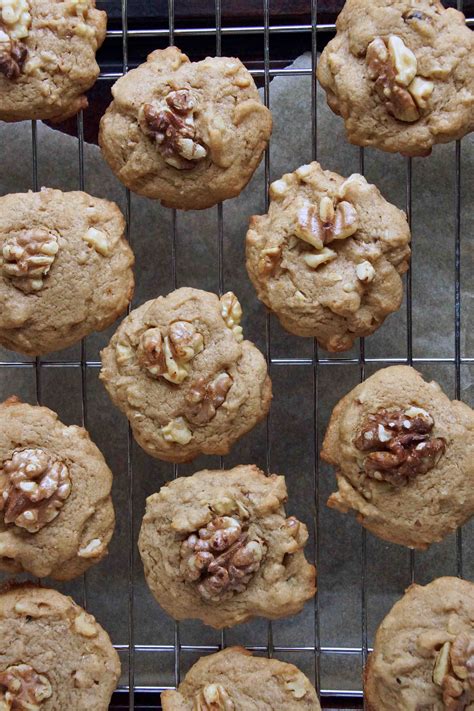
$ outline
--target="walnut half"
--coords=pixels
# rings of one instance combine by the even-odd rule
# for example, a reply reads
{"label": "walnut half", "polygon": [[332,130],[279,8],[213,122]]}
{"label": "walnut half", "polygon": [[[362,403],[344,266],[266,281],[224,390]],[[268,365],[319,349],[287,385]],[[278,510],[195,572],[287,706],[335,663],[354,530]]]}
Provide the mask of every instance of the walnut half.
{"label": "walnut half", "polygon": [[25,664],[20,664],[7,667],[4,671],[0,672],[0,710],[5,711],[40,711],[43,702],[52,696],[52,688],[48,679],[45,675],[39,674],[29,665]]}
{"label": "walnut half", "polygon": [[191,387],[186,397],[188,407],[185,414],[188,421],[199,425],[206,424],[212,420],[216,415],[216,411],[224,402],[233,382],[229,374],[225,372],[219,374],[212,380],[208,382],[202,377],[197,380]]}
{"label": "walnut half", "polygon": [[14,81],[19,77],[22,71],[28,55],[28,51],[24,43],[10,38],[9,35],[0,29],[0,73],[4,75],[6,79]]}
{"label": "walnut half", "polygon": [[59,250],[58,240],[55,234],[43,228],[33,228],[8,239],[3,243],[2,252],[0,256],[0,264],[3,277],[10,280],[14,286],[27,294],[37,292],[43,288],[45,278],[49,273]]}
{"label": "walnut half", "polygon": [[5,524],[13,524],[32,533],[37,532],[56,517],[71,492],[71,482],[68,469],[65,463],[41,449],[22,449],[14,452],[11,458],[3,462],[0,472],[0,512],[3,512]]}
{"label": "walnut half", "polygon": [[175,384],[181,384],[189,375],[189,363],[204,347],[203,337],[196,329],[192,323],[185,321],[177,321],[170,324],[167,335],[163,336],[161,330],[157,327],[147,329],[141,336],[138,347],[138,361],[151,377],[157,378],[162,377]]}

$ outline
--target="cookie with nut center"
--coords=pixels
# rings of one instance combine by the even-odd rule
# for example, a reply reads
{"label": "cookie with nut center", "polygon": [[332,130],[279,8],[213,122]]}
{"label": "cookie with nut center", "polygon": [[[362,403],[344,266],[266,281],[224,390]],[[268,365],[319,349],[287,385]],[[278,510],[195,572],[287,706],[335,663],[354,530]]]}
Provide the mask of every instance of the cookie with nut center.
{"label": "cookie with nut center", "polygon": [[381,538],[412,548],[423,549],[440,540],[467,521],[474,514],[474,496],[472,490],[474,479],[474,412],[464,403],[450,400],[435,382],[425,382],[417,371],[407,366],[393,366],[379,371],[351,391],[334,408],[323,443],[321,457],[336,467],[338,491],[330,496],[328,505],[344,513],[353,510],[362,525]]}
{"label": "cookie with nut center", "polygon": [[186,711],[191,708],[195,711],[236,711],[240,709],[252,708],[256,711],[267,709],[276,709],[320,711],[320,706],[315,689],[305,675],[295,666],[278,660],[254,656],[247,650],[241,647],[229,647],[217,653],[200,658],[190,669],[176,690],[162,692],[163,711]]}
{"label": "cookie with nut center", "polygon": [[274,475],[267,477],[257,467],[241,465],[225,472],[208,470],[171,482],[149,498],[139,537],[139,546],[148,585],[160,605],[176,619],[196,618],[215,628],[231,626],[257,616],[275,619],[297,613],[315,593],[315,568],[306,561],[303,550],[308,538],[307,527],[293,516],[287,517],[283,508],[287,495],[284,477]]}
{"label": "cookie with nut center", "polygon": [[246,243],[247,270],[261,301],[276,314],[284,327],[296,335],[317,338],[319,344],[328,351],[341,352],[351,348],[356,338],[369,335],[379,328],[386,317],[400,307],[403,291],[401,276],[408,267],[410,252],[410,232],[405,214],[385,200],[375,186],[368,184],[363,176],[355,174],[346,179],[329,171],[324,171],[316,161],[273,182],[270,187],[270,206],[267,215],[251,217]]}
{"label": "cookie with nut center", "polygon": [[133,294],[134,282],[132,267],[134,260],[132,252],[124,237],[125,219],[115,203],[99,199],[82,192],[66,192],[43,188],[39,193],[9,194],[0,198],[0,345],[12,350],[29,355],[38,355],[66,348],[94,331],[106,328],[125,310]]}
{"label": "cookie with nut center", "polygon": [[94,0],[63,0],[53,3],[42,0],[0,0],[0,92],[2,99],[0,109],[0,119],[6,121],[17,121],[35,119],[62,121],[74,115],[88,105],[85,93],[94,83],[99,73],[99,67],[95,59],[96,52],[105,39],[106,27],[106,13],[96,9]]}
{"label": "cookie with nut center", "polygon": [[51,409],[23,404],[16,398],[11,398],[0,405],[0,569],[13,573],[28,572],[38,577],[48,576],[60,580],[68,580],[78,576],[105,556],[115,523],[111,495],[112,475],[101,454],[83,428],[63,425]]}
{"label": "cookie with nut center", "polygon": [[166,206],[181,209],[204,209],[239,194],[251,178],[261,159],[270,137],[272,124],[271,114],[262,102],[252,77],[237,58],[218,57],[192,62],[176,46],[150,53],[146,62],[117,81],[112,90],[113,101],[101,121],[99,141],[104,157],[118,178],[134,192],[159,200]]}
{"label": "cookie with nut center", "polygon": [[29,584],[6,587],[0,594],[0,637],[3,641],[0,656],[0,708],[36,711],[44,709],[83,709],[91,706],[98,711],[106,711],[120,674],[120,661],[108,635],[92,616],[67,597],[54,590],[42,588]]}
{"label": "cookie with nut center", "polygon": [[113,401],[128,417],[136,440],[151,455],[167,461],[188,461],[201,453],[226,454],[236,440],[249,430],[267,414],[271,398],[271,386],[264,357],[253,344],[244,340],[241,324],[242,310],[236,295],[230,292],[220,297],[197,289],[181,288],[166,296],[148,302],[132,312],[122,323],[101,356],[103,365],[100,376]]}
{"label": "cookie with nut center", "polygon": [[370,654],[365,670],[364,693],[369,711],[404,711],[409,708],[431,708],[443,711],[463,711],[469,707],[474,699],[474,585],[470,582],[452,577],[441,577],[425,586],[411,585],[403,596],[393,607],[380,625],[375,636],[374,651]]}
{"label": "cookie with nut center", "polygon": [[451,8],[445,9],[440,1],[422,0],[414,4],[409,0],[398,0],[387,5],[383,0],[347,0],[337,20],[337,34],[324,50],[318,63],[317,76],[326,93],[329,107],[344,119],[347,136],[350,142],[363,146],[374,146],[389,152],[398,152],[408,156],[425,156],[431,153],[433,145],[459,139],[474,129],[474,66],[473,61],[474,39],[462,13]]}

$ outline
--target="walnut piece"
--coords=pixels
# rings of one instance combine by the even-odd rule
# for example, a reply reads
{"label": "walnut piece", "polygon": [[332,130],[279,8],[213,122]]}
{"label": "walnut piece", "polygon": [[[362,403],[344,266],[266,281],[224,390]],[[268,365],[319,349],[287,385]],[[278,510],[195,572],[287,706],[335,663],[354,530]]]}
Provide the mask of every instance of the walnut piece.
{"label": "walnut piece", "polygon": [[20,75],[27,59],[28,51],[25,45],[20,41],[12,39],[4,31],[0,29],[0,73],[4,75],[8,80],[16,80]]}
{"label": "walnut piece", "polygon": [[260,255],[258,263],[258,270],[260,274],[265,275],[270,275],[274,273],[279,263],[281,257],[282,249],[280,246],[263,249]]}
{"label": "walnut piece", "polygon": [[366,56],[369,78],[374,81],[375,91],[386,106],[388,112],[396,118],[405,122],[416,122],[421,116],[421,110],[427,108],[428,101],[434,90],[434,84],[430,81],[417,76],[417,63],[416,56],[405,44],[402,39],[395,35],[391,35],[387,43],[380,37],[375,38],[368,46]]}
{"label": "walnut piece", "polygon": [[96,252],[103,256],[110,256],[110,245],[108,239],[108,237],[106,233],[91,226],[83,236],[83,240],[90,246],[93,247]]}
{"label": "walnut piece", "polygon": [[165,426],[161,428],[161,435],[165,441],[177,443],[181,445],[185,445],[189,443],[194,435],[188,427],[186,421],[183,417],[178,417],[168,422]]}
{"label": "walnut piece", "polygon": [[52,696],[52,688],[48,678],[44,675],[39,674],[29,665],[23,664],[6,667],[6,670],[0,672],[0,710],[6,711],[40,711],[43,702]]}
{"label": "walnut piece", "polygon": [[464,711],[474,699],[474,635],[462,631],[453,642],[446,642],[436,656],[433,672],[433,680],[436,685],[441,687],[445,711]]}
{"label": "walnut piece", "polygon": [[240,324],[242,316],[242,309],[239,301],[233,292],[228,292],[220,298],[221,308],[221,314],[228,328],[232,330],[237,341],[243,341],[243,330]]}
{"label": "walnut piece", "polygon": [[140,364],[152,378],[162,377],[175,384],[180,384],[188,377],[190,368],[189,363],[204,347],[203,337],[196,329],[192,323],[185,321],[176,321],[169,326],[168,333],[164,338],[159,328],[149,328],[141,336],[138,347],[138,359]]}
{"label": "walnut piece", "polygon": [[364,460],[364,470],[367,476],[388,482],[395,486],[403,486],[415,477],[426,473],[436,465],[446,449],[446,441],[441,438],[432,438],[431,433],[434,426],[433,418],[424,409],[412,406],[404,410],[388,410],[383,408],[368,416],[354,442],[355,447],[362,452],[369,452]]}
{"label": "walnut piece", "polygon": [[14,286],[27,294],[41,290],[44,284],[44,279],[50,271],[59,249],[58,239],[53,233],[41,228],[33,228],[8,239],[4,242],[0,259],[1,270],[4,278],[11,280]]}
{"label": "walnut piece", "polygon": [[189,89],[181,89],[170,93],[165,97],[165,102],[158,105],[148,103],[144,104],[142,111],[142,127],[146,133],[154,137],[161,155],[166,163],[180,170],[195,168],[196,162],[207,156],[207,149],[196,140],[196,128],[194,122],[195,99]]}
{"label": "walnut piece", "polygon": [[227,394],[233,383],[232,379],[228,373],[224,372],[219,374],[212,380],[207,382],[204,377],[199,378],[190,388],[189,392],[186,396],[186,400],[189,406],[186,411],[186,419],[195,424],[201,425],[209,422],[216,416],[216,411],[225,401]]}
{"label": "walnut piece", "polygon": [[259,567],[266,552],[266,545],[258,538],[250,539],[239,516],[217,516],[211,519],[207,526],[192,534],[182,543],[180,551],[181,559],[181,572],[187,581],[197,583],[197,589],[202,598],[206,600],[219,601],[225,593],[243,592]]}
{"label": "walnut piece", "polygon": [[11,459],[4,461],[0,473],[0,512],[4,512],[4,524],[13,524],[32,533],[37,532],[56,517],[71,492],[71,482],[69,472],[65,463],[41,449],[24,449],[13,452]]}
{"label": "walnut piece", "polygon": [[194,711],[235,711],[235,706],[233,702],[223,686],[220,684],[208,684],[195,695],[194,702]]}
{"label": "walnut piece", "polygon": [[0,0],[0,23],[3,24],[6,32],[13,40],[25,39],[29,34],[29,30],[31,23],[31,19],[30,8],[28,0]]}

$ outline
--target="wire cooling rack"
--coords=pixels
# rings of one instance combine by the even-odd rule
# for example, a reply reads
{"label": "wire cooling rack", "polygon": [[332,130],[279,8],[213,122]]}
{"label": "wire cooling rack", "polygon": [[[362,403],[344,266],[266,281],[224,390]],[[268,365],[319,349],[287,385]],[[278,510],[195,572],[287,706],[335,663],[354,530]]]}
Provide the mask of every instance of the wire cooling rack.
{"label": "wire cooling rack", "polygon": [[[262,81],[265,104],[270,104],[271,78],[276,76],[311,75],[312,139],[310,152],[314,160],[318,158],[317,96],[315,74],[319,37],[335,31],[335,25],[318,23],[317,0],[307,0],[311,23],[278,25],[270,22],[270,0],[261,0],[262,20],[259,25],[223,26],[221,0],[215,1],[215,25],[206,27],[175,27],[175,0],[168,0],[169,27],[165,29],[129,29],[127,0],[121,0],[122,29],[112,29],[107,34],[107,42],[122,41],[122,71],[101,71],[100,81],[113,80],[129,70],[129,40],[140,38],[168,39],[170,44],[179,43],[182,37],[215,37],[215,55],[221,55],[223,38],[232,34],[245,41],[250,34],[261,37],[261,57],[263,68],[252,68],[251,73]],[[406,283],[406,357],[366,357],[365,344],[361,339],[357,354],[346,357],[329,357],[320,353],[315,342],[312,354],[301,357],[273,357],[270,317],[266,316],[266,354],[270,369],[292,373],[294,368],[303,367],[311,371],[313,436],[315,444],[312,477],[314,492],[313,551],[317,568],[326,552],[320,547],[320,463],[318,454],[321,435],[318,427],[320,402],[319,385],[326,367],[352,366],[357,368],[360,380],[365,379],[367,367],[380,367],[396,363],[444,365],[454,369],[454,396],[460,399],[462,366],[474,363],[474,358],[461,353],[461,141],[455,145],[454,183],[451,187],[453,198],[454,252],[452,256],[454,284],[453,333],[453,357],[415,357],[413,346],[412,275],[408,273]],[[158,637],[153,644],[138,644],[135,633],[135,618],[138,604],[134,576],[136,564],[136,519],[132,436],[128,430],[127,457],[128,492],[127,529],[128,548],[127,643],[116,644],[126,671],[110,708],[156,708],[159,703],[159,691],[178,685],[183,671],[183,656],[192,654],[196,657],[226,646],[228,633],[222,632],[217,643],[189,644],[182,640],[180,625],[175,623],[173,644],[166,643]],[[304,656],[306,663],[304,670],[313,678],[325,706],[360,706],[362,697],[361,682],[346,687],[343,677],[331,685],[325,684],[322,667],[341,657],[354,659],[361,673],[369,650],[367,591],[367,536],[363,529],[360,534],[360,546],[353,553],[359,558],[360,576],[360,642],[355,645],[351,643],[329,646],[322,643],[320,632],[320,602],[316,596],[311,624],[314,643],[301,645],[283,645],[275,643],[272,622],[266,625],[266,643],[246,644],[254,652],[297,661]],[[85,341],[81,344],[80,359],[66,360],[37,359],[33,361],[1,360],[0,367],[10,369],[13,378],[18,369],[34,369],[36,401],[42,403],[42,385],[44,374],[49,369],[74,369],[80,372],[82,421],[88,427],[88,409],[95,405],[88,393],[88,376],[101,365],[97,360],[89,360]],[[312,67],[307,69],[272,67],[270,39],[274,34],[300,34],[310,37]],[[165,683],[160,675],[158,662],[151,683],[141,683],[140,665],[144,655],[174,655],[174,684]],[[224,209],[218,205],[216,225],[218,283],[220,292],[224,292]],[[173,210],[169,240],[172,269],[172,285],[178,287],[178,221]],[[84,119],[82,111],[77,118],[78,154],[78,189],[85,188],[84,144]],[[39,190],[39,153],[37,124],[32,121],[32,189]],[[405,208],[410,222],[412,213],[412,159],[406,159],[405,178],[406,195]],[[463,576],[463,542],[460,530],[455,539],[455,573]],[[270,180],[270,149],[265,154],[264,205],[268,205],[268,188]],[[131,196],[125,191],[126,224],[131,225]],[[409,580],[415,581],[415,553],[409,552]],[[83,577],[81,603],[88,605],[88,576]],[[269,423],[266,427],[266,465],[270,472]],[[364,174],[365,156],[362,148],[359,155],[359,171]],[[133,230],[128,230],[128,237],[133,246]],[[462,10],[462,0],[457,0],[458,9]],[[474,27],[474,17],[466,21]],[[172,474],[179,475],[176,465]]]}

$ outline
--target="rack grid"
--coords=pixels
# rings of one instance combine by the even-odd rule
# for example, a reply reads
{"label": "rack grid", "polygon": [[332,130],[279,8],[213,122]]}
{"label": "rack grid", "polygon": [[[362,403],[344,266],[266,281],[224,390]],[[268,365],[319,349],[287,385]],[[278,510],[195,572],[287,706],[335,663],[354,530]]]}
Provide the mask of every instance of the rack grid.
{"label": "rack grid", "polygon": [[[175,13],[174,0],[168,0],[169,28],[152,30],[128,29],[128,13],[127,0],[121,0],[122,29],[107,31],[108,41],[122,40],[122,72],[102,71],[100,80],[116,79],[129,70],[128,40],[132,37],[167,37],[171,45],[179,37],[215,36],[216,55],[222,54],[222,36],[237,35],[243,39],[249,34],[262,34],[263,69],[250,69],[253,76],[263,78],[264,100],[269,105],[272,78],[276,76],[312,75],[312,158],[317,159],[316,81],[317,43],[319,33],[332,33],[336,25],[318,23],[317,0],[307,0],[312,24],[270,24],[270,0],[262,0],[262,25],[222,26],[221,0],[215,0],[215,27],[175,27]],[[459,399],[461,391],[461,365],[474,363],[474,357],[461,356],[461,142],[457,142],[455,152],[455,179],[453,188],[454,234],[453,272],[455,281],[454,318],[454,358],[413,357],[412,296],[412,279],[409,271],[406,281],[407,311],[406,358],[366,358],[364,339],[360,341],[358,357],[327,358],[321,355],[315,342],[312,358],[273,358],[269,314],[266,318],[266,353],[269,366],[282,368],[307,367],[312,369],[314,409],[313,413],[315,449],[313,478],[316,503],[319,501],[318,414],[319,403],[318,390],[321,369],[328,366],[358,365],[361,380],[365,378],[367,364],[389,365],[396,363],[440,363],[453,365],[455,372],[455,396]],[[222,632],[220,645],[181,645],[179,623],[175,623],[174,644],[139,645],[134,642],[134,529],[132,439],[129,428],[127,465],[129,480],[128,528],[130,543],[128,558],[128,643],[115,645],[118,650],[128,655],[128,683],[120,687],[121,695],[128,692],[128,709],[136,708],[135,695],[144,692],[158,692],[167,687],[158,683],[154,686],[138,686],[135,682],[136,653],[174,653],[175,686],[180,682],[182,652],[213,652],[226,645],[226,633]],[[279,653],[308,652],[314,655],[314,679],[323,699],[362,699],[362,690],[320,688],[321,660],[327,654],[357,655],[364,663],[369,652],[367,631],[366,580],[367,556],[365,530],[360,551],[361,569],[361,640],[359,646],[324,647],[320,642],[318,596],[315,601],[314,630],[315,644],[310,646],[277,646],[273,640],[272,622],[268,623],[267,645],[248,646],[251,650],[272,656]],[[0,368],[34,368],[37,403],[42,403],[42,371],[51,368],[76,368],[81,372],[82,420],[86,427],[88,418],[87,377],[90,369],[97,369],[101,364],[95,360],[87,360],[85,342],[81,342],[81,360],[43,360],[38,358],[33,362],[1,360]],[[282,33],[306,33],[311,35],[312,69],[272,68],[269,36]],[[221,204],[217,208],[217,226],[218,280],[220,293],[224,292],[224,219]],[[84,189],[84,121],[82,111],[77,118],[79,189]],[[178,287],[177,267],[178,257],[176,212],[173,211],[169,238],[172,257],[172,282]],[[33,120],[31,129],[32,151],[32,189],[38,190],[38,146],[37,125]],[[410,222],[412,209],[412,159],[406,159],[406,211]],[[321,555],[318,532],[319,508],[316,504],[314,524],[315,563],[318,568]],[[459,530],[456,543],[456,570],[458,575],[463,575],[462,534]],[[270,178],[270,148],[265,155],[265,204],[268,204],[268,189]],[[127,224],[131,221],[131,199],[127,189],[125,200]],[[415,561],[413,551],[410,556],[411,580],[415,579]],[[87,606],[87,576],[83,578],[83,602]],[[364,172],[364,149],[360,149],[360,173]],[[267,465],[269,469],[269,427],[267,423]],[[467,25],[474,27],[474,18],[467,18]],[[462,0],[457,0],[458,9],[462,10]],[[178,476],[178,467],[174,466],[174,476]],[[133,247],[133,234],[128,234]]]}

